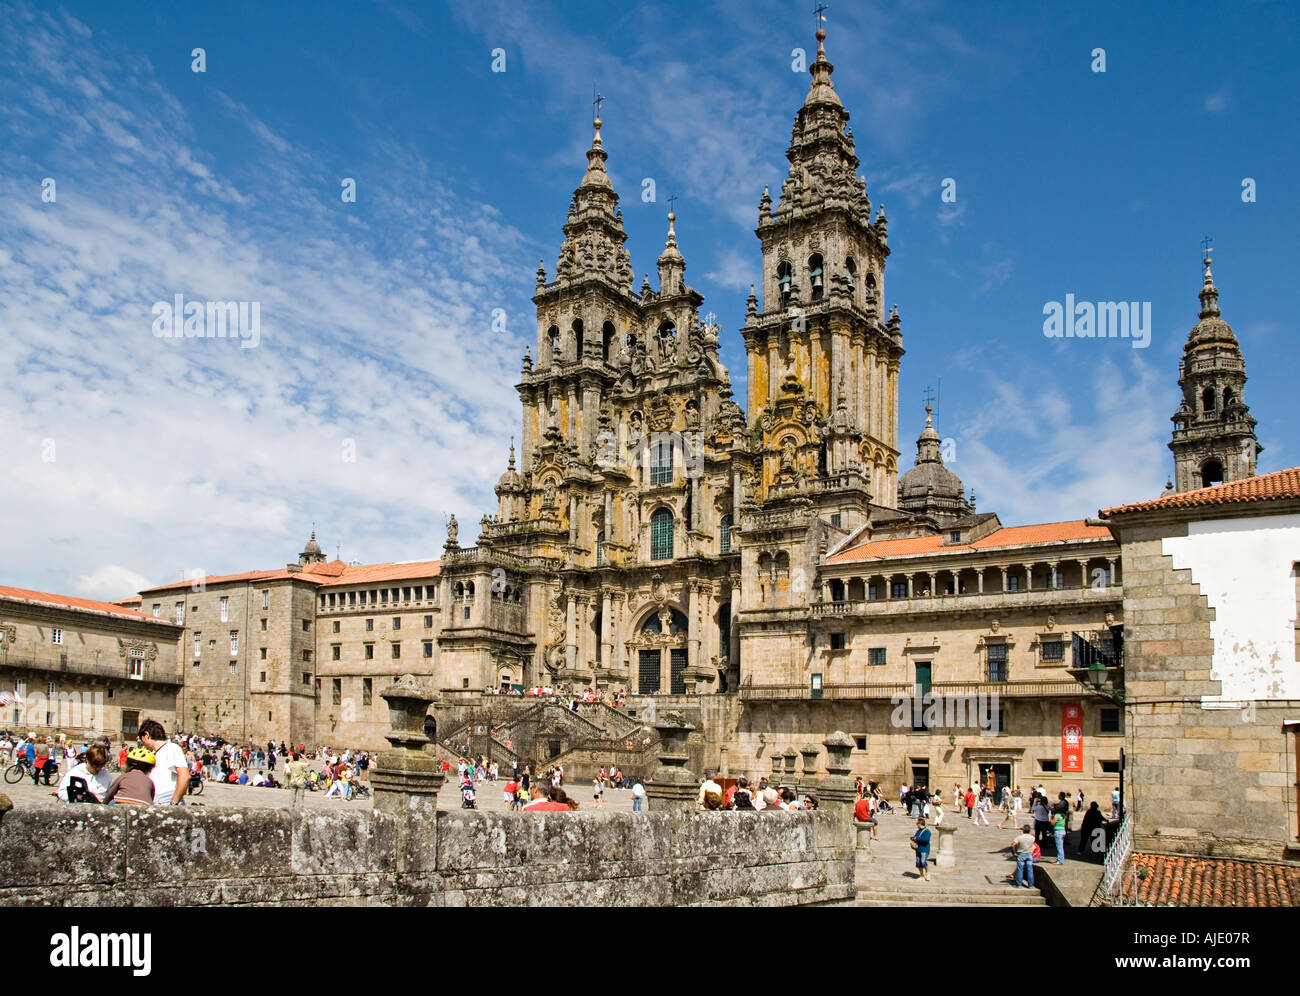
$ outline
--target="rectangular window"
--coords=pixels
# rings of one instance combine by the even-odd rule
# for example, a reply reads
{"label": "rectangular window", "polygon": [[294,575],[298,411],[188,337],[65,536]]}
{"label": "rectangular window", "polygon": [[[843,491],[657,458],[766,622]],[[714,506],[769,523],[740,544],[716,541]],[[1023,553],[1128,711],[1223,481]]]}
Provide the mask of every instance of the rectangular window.
{"label": "rectangular window", "polygon": [[463,610],[463,619],[470,619],[470,608],[467,604]]}
{"label": "rectangular window", "polygon": [[674,458],[672,441],[658,441],[651,447],[651,485],[663,485],[672,483]]}
{"label": "rectangular window", "polygon": [[988,675],[987,680],[991,682],[1006,682],[1008,670],[1007,659],[1007,646],[1003,644],[989,644],[987,648]]}
{"label": "rectangular window", "polygon": [[331,660],[337,661],[341,659],[341,646],[337,644],[331,645]]}
{"label": "rectangular window", "polygon": [[428,614],[423,616],[424,628],[428,629],[432,628],[433,620],[433,616],[430,614]]}
{"label": "rectangular window", "polygon": [[341,704],[341,679],[335,678],[332,682],[332,704],[337,705]]}
{"label": "rectangular window", "polygon": [[305,685],[311,685],[311,676],[309,672],[302,672],[301,676],[302,684]]}
{"label": "rectangular window", "polygon": [[175,611],[174,620],[177,625],[184,625],[184,601],[175,602]]}
{"label": "rectangular window", "polygon": [[403,601],[410,601],[411,599],[412,589],[409,587],[405,587],[402,589],[403,595]]}
{"label": "rectangular window", "polygon": [[388,600],[388,596],[389,592],[388,589],[382,589],[380,591],[381,603],[387,604]]}
{"label": "rectangular window", "polygon": [[260,631],[267,631],[267,618],[260,618]]}
{"label": "rectangular window", "polygon": [[328,598],[328,604],[331,609],[336,607],[336,593],[329,593]]}
{"label": "rectangular window", "polygon": [[902,599],[908,597],[906,582],[892,582],[890,587],[891,593],[891,598],[896,599]]}
{"label": "rectangular window", "polygon": [[433,645],[432,641],[423,641],[423,657],[430,660],[433,656]]}
{"label": "rectangular window", "polygon": [[1010,574],[1007,578],[1007,591],[1019,591],[1020,589],[1019,581],[1020,581],[1019,577]]}
{"label": "rectangular window", "polygon": [[302,629],[303,632],[310,632],[310,619],[301,619]]}
{"label": "rectangular window", "polygon": [[1057,773],[1059,769],[1059,760],[1054,758],[1052,759],[1039,759],[1039,768],[1041,773]]}
{"label": "rectangular window", "polygon": [[652,516],[651,525],[651,559],[656,560],[664,560],[673,558],[674,520],[672,513],[665,509],[660,509]]}
{"label": "rectangular window", "polygon": [[52,629],[51,634],[52,643],[56,645],[63,645],[63,633],[62,629],[57,627]]}
{"label": "rectangular window", "polygon": [[842,513],[833,513],[830,518],[830,522],[833,527],[841,527],[842,521]]}
{"label": "rectangular window", "polygon": [[401,617],[393,617],[392,622],[392,626],[393,630],[399,630],[401,627]]}
{"label": "rectangular window", "polygon": [[266,672],[261,670],[260,674],[259,679],[261,683],[266,683]]}
{"label": "rectangular window", "polygon": [[194,634],[194,657],[201,657],[201,633],[197,631]]}
{"label": "rectangular window", "polygon": [[262,610],[269,610],[269,589],[264,589],[262,592]]}
{"label": "rectangular window", "polygon": [[334,620],[332,626],[332,633],[340,633],[340,623],[338,620]]}
{"label": "rectangular window", "polygon": [[1062,661],[1064,658],[1064,644],[1063,640],[1051,640],[1042,642],[1041,647],[1041,659],[1044,661]]}
{"label": "rectangular window", "polygon": [[462,678],[462,689],[469,689],[469,678]]}
{"label": "rectangular window", "polygon": [[1100,712],[1100,733],[1120,733],[1120,710],[1117,708],[1102,708]]}
{"label": "rectangular window", "polygon": [[124,740],[133,740],[138,737],[139,712],[135,710],[124,710],[122,712],[122,735]]}
{"label": "rectangular window", "polygon": [[1120,762],[1117,760],[1102,760],[1100,763],[1102,774],[1120,774]]}
{"label": "rectangular window", "polygon": [[959,543],[961,535],[960,531],[951,531],[949,535],[951,543]]}
{"label": "rectangular window", "polygon": [[193,667],[196,671],[200,669],[201,665],[201,661],[198,659],[193,660]]}
{"label": "rectangular window", "polygon": [[348,593],[348,602],[349,606],[356,606],[357,602],[357,592],[353,591]]}
{"label": "rectangular window", "polygon": [[374,630],[374,618],[367,618],[365,621],[365,630],[369,632]]}
{"label": "rectangular window", "polygon": [[304,662],[310,662],[312,653],[310,650],[303,649],[301,653],[303,663]]}
{"label": "rectangular window", "polygon": [[830,648],[833,650],[841,650],[845,649],[845,633],[830,633]]}
{"label": "rectangular window", "polygon": [[868,600],[878,600],[879,596],[878,592],[878,588],[876,584],[871,584],[867,586],[867,596]]}
{"label": "rectangular window", "polygon": [[362,706],[368,706],[372,704],[372,697],[373,679],[368,677],[363,679],[362,686]]}
{"label": "rectangular window", "polygon": [[220,597],[220,619],[223,623],[229,621],[229,601],[228,597]]}
{"label": "rectangular window", "polygon": [[880,647],[875,648],[870,648],[868,652],[868,662],[869,666],[885,666],[886,662],[886,648]]}
{"label": "rectangular window", "polygon": [[152,606],[152,614],[155,618],[160,617],[161,611],[161,603],[154,603]]}
{"label": "rectangular window", "polygon": [[391,644],[391,655],[392,659],[400,659],[401,653],[400,655],[401,645],[395,642]]}
{"label": "rectangular window", "polygon": [[237,661],[231,660],[229,663],[230,669],[230,673],[233,675],[237,674]]}
{"label": "rectangular window", "polygon": [[267,660],[267,648],[263,647],[259,649],[260,653],[259,655],[261,660]]}
{"label": "rectangular window", "polygon": [[374,659],[374,644],[370,643],[364,644],[363,655],[364,659],[369,660]]}
{"label": "rectangular window", "polygon": [[230,651],[231,655],[237,655],[239,643],[238,636],[238,631],[230,631],[229,635],[230,639]]}
{"label": "rectangular window", "polygon": [[867,748],[867,736],[855,736],[854,739],[856,749],[864,752]]}
{"label": "rectangular window", "polygon": [[423,600],[424,596],[424,586],[415,586],[414,593],[415,600],[419,601]]}

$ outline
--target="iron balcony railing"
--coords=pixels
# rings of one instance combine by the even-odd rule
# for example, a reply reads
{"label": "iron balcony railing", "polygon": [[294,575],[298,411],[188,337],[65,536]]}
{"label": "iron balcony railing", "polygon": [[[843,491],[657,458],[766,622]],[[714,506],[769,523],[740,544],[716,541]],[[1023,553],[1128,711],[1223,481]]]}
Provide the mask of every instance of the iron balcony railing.
{"label": "iron balcony railing", "polygon": [[757,701],[805,700],[814,698],[838,700],[886,700],[898,697],[910,697],[928,694],[953,698],[982,695],[1004,698],[1035,698],[1076,697],[1091,690],[1074,679],[1053,679],[1044,678],[997,682],[973,681],[935,682],[925,686],[910,682],[877,682],[846,684],[824,684],[815,694],[810,684],[786,684],[742,685],[739,693],[742,700]]}

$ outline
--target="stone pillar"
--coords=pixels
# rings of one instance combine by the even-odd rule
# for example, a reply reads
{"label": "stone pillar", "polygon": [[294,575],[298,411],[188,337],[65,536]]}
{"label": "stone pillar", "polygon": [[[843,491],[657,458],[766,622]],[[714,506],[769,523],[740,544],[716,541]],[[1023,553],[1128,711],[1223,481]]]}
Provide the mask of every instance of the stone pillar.
{"label": "stone pillar", "polygon": [[779,751],[773,751],[770,756],[771,764],[771,774],[769,777],[769,784],[775,786],[781,780],[781,774],[783,758],[783,753]]}
{"label": "stone pillar", "polygon": [[977,590],[979,594],[984,594],[984,577],[985,569],[981,567],[977,569]]}
{"label": "stone pillar", "polygon": [[723,778],[729,777],[728,754],[728,748],[725,744],[720,746],[719,751],[720,755],[719,772],[719,776]]}
{"label": "stone pillar", "polygon": [[817,770],[821,749],[817,744],[806,744],[798,749],[803,758],[803,774],[805,780],[810,781],[817,777]]}
{"label": "stone pillar", "polygon": [[931,827],[932,830],[938,833],[938,843],[933,858],[933,865],[937,868],[951,870],[956,868],[955,840],[954,836],[959,826],[955,822]]}
{"label": "stone pillar", "polygon": [[793,747],[788,747],[783,754],[784,769],[783,774],[784,784],[794,789],[796,782],[796,764],[797,754]]}
{"label": "stone pillar", "polygon": [[1117,566],[1118,562],[1117,558],[1108,558],[1110,585],[1114,586],[1118,584]]}
{"label": "stone pillar", "polygon": [[612,589],[605,587],[602,592],[601,627],[600,639],[601,643],[601,657],[600,664],[603,669],[609,669],[613,667],[612,655],[613,651],[612,636]]}
{"label": "stone pillar", "polygon": [[1005,565],[999,568],[1001,575],[1001,591],[1006,593],[1007,589],[1008,569]]}
{"label": "stone pillar", "polygon": [[437,692],[408,674],[379,692],[388,704],[392,730],[385,736],[392,748],[378,754],[369,781],[374,795],[373,810],[394,820],[396,832],[397,873],[432,872],[436,867],[437,794],[444,780],[436,757],[423,749],[430,742],[424,733],[424,721],[430,705],[436,700]]}
{"label": "stone pillar", "polygon": [[853,808],[856,801],[856,788],[851,776],[851,754],[854,748],[854,739],[842,731],[835,731],[822,742],[827,752],[826,772],[818,787],[821,807],[829,811],[834,811],[846,823],[853,819]]}
{"label": "stone pillar", "polygon": [[577,621],[576,617],[577,601],[575,592],[569,592],[566,597],[566,669],[571,672],[576,668],[577,649]]}
{"label": "stone pillar", "polygon": [[685,767],[688,758],[687,740],[694,727],[685,721],[680,712],[670,710],[663,713],[654,726],[660,737],[659,762],[652,780],[646,784],[647,797],[651,800],[651,810],[690,811],[696,809],[699,790],[695,774]]}
{"label": "stone pillar", "polygon": [[1058,588],[1059,562],[1050,562],[1050,587],[1054,589]]}

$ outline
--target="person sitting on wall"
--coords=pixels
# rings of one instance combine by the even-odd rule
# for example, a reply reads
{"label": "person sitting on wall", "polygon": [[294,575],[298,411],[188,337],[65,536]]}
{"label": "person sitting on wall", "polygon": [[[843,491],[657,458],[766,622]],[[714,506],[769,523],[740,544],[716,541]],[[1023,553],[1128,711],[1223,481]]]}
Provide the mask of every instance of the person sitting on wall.
{"label": "person sitting on wall", "polygon": [[128,752],[127,770],[116,778],[105,794],[103,802],[142,805],[153,805],[155,798],[155,788],[151,776],[156,760],[154,752],[145,747],[135,747]]}
{"label": "person sitting on wall", "polygon": [[[108,752],[102,745],[97,743],[87,748],[80,762],[71,768],[62,778],[53,794],[63,801],[101,802],[114,781],[107,771]],[[73,790],[73,796],[81,794],[81,798],[75,800],[68,795],[74,779],[79,779],[80,794]]]}

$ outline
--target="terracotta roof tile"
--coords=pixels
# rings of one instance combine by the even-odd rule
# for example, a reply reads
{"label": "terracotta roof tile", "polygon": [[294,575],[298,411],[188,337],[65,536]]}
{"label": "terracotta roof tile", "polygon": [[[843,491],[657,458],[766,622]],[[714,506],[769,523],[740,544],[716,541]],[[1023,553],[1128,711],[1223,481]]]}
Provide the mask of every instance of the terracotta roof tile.
{"label": "terracotta roof tile", "polygon": [[1135,852],[1130,859],[1121,877],[1120,901],[1125,904],[1194,907],[1287,907],[1300,905],[1300,865],[1216,858],[1207,858]]}
{"label": "terracotta roof tile", "polygon": [[984,550],[1057,542],[1112,539],[1108,527],[1088,525],[1083,519],[1063,522],[1000,528],[973,543],[944,545],[942,536],[938,535],[871,541],[829,557],[828,564],[899,557],[941,552],[948,553],[967,553]]}
{"label": "terracotta roof tile", "polygon": [[274,581],[292,578],[321,586],[332,586],[433,577],[438,576],[440,569],[440,561],[397,562],[368,565],[352,565],[337,560],[303,566],[302,572],[291,572],[285,568],[261,571],[251,571],[221,576],[212,576],[175,582],[143,590],[143,595],[186,588],[199,584],[208,587],[229,583]]}
{"label": "terracotta roof tile", "polygon": [[1300,466],[1278,471],[1232,482],[1104,509],[1099,513],[1106,518],[1120,514],[1171,509],[1234,504],[1250,502],[1291,499],[1300,499]]}
{"label": "terracotta roof tile", "polygon": [[175,623],[169,620],[155,617],[112,603],[70,596],[4,586],[0,586],[0,597],[73,610],[104,614],[173,627]]}

